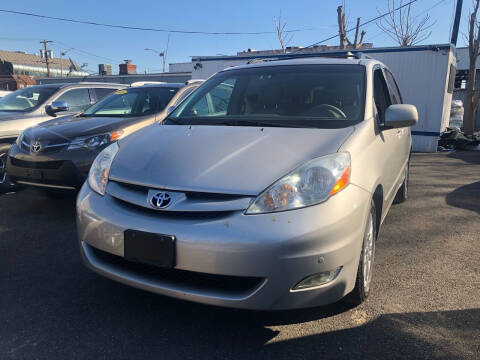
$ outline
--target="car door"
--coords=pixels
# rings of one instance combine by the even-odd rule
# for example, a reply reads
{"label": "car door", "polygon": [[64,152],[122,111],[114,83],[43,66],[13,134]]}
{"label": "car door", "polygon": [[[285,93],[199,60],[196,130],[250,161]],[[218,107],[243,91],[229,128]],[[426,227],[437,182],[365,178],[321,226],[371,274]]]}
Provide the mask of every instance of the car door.
{"label": "car door", "polygon": [[391,98],[387,84],[384,75],[383,69],[377,65],[374,69],[373,78],[374,87],[373,91],[374,97],[374,102],[376,113],[376,119],[379,125],[382,149],[378,149],[381,153],[378,158],[382,160],[382,165],[384,193],[384,202],[389,205],[394,195],[396,180],[399,170],[398,153],[398,146],[397,129],[385,129],[384,126],[386,109],[391,105]]}
{"label": "car door", "polygon": [[[404,173],[405,167],[408,161],[410,152],[411,144],[410,127],[406,127],[404,128],[395,129],[397,138],[396,144],[398,157],[397,159],[399,172],[397,180],[397,184],[402,181]],[[400,91],[393,75],[388,69],[384,69],[385,78],[387,82],[388,87],[390,91],[392,104],[402,104],[403,102]]]}

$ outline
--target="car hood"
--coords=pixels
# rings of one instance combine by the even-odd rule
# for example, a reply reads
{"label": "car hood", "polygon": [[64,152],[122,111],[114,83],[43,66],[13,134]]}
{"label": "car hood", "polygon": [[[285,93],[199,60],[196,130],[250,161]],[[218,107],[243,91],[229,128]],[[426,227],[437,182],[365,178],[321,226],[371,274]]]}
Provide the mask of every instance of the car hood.
{"label": "car hood", "polygon": [[150,187],[174,190],[210,192],[230,194],[237,194],[254,196],[301,164],[313,158],[337,152],[340,146],[353,132],[355,128],[327,129],[223,126],[197,126],[163,125],[154,124],[137,132],[119,142],[120,150],[114,160],[110,173],[111,179],[129,182]]}
{"label": "car hood", "polygon": [[42,123],[29,129],[27,134],[31,139],[53,141],[60,139],[72,141],[75,137],[106,133],[121,128],[145,119],[145,117],[136,117],[132,118],[118,117],[81,117],[72,115],[56,118]]}

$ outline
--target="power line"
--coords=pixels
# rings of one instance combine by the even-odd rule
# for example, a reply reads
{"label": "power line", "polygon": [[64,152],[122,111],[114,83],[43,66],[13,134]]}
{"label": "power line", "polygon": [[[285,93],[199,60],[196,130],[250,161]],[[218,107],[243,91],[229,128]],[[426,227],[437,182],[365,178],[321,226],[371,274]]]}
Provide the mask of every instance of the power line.
{"label": "power line", "polygon": [[[386,13],[380,15],[363,23],[360,24],[359,27],[363,27],[384,17],[405,7],[418,1],[419,0],[412,0]],[[305,49],[306,48],[312,47],[314,46],[330,40],[334,39],[340,35],[338,33],[325,39],[307,46],[301,49],[299,49],[293,52],[293,53],[301,51]],[[348,29],[345,33],[352,32],[350,31],[356,30],[356,26],[352,28]]]}
{"label": "power line", "polygon": [[57,43],[62,45],[69,49],[73,52],[86,56],[95,57],[101,59],[107,60],[113,62],[122,62],[121,60],[117,60],[107,57],[103,56],[84,50],[73,47],[67,44],[60,41],[56,41]]}
{"label": "power line", "polygon": [[[147,31],[172,33],[187,34],[219,35],[258,35],[273,34],[276,33],[272,31],[250,32],[219,32],[197,31],[177,30],[154,28],[148,28],[114,24],[102,23],[91,21],[87,21],[68,18],[56,17],[38,14],[36,13],[15,11],[4,9],[0,9],[0,12],[12,14],[21,15],[40,18],[44,19],[55,20],[74,23],[98,26],[131,30]],[[299,29],[287,30],[284,32],[297,32],[314,30],[314,28],[307,28],[305,29]]]}

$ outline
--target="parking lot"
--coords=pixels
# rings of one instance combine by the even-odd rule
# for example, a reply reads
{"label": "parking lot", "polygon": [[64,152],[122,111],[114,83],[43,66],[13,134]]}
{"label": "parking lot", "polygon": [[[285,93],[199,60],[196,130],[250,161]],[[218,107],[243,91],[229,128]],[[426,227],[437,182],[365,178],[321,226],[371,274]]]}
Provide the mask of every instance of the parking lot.
{"label": "parking lot", "polygon": [[377,248],[372,297],[356,309],[342,303],[320,308],[281,312],[252,312],[212,307],[174,300],[124,286],[93,274],[81,264],[76,237],[74,198],[49,199],[39,192],[30,190],[0,196],[0,290],[0,359],[238,359],[242,358],[281,359],[376,358],[381,359],[400,358],[479,359],[480,350],[480,153],[474,151],[436,154],[417,154],[412,156],[410,198],[405,204],[393,206],[383,226]]}

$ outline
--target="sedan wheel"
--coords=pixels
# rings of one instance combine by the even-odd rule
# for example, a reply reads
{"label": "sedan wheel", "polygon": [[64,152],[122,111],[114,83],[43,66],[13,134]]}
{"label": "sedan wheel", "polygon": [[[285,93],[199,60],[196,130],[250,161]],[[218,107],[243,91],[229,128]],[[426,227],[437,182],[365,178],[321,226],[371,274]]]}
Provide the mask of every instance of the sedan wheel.
{"label": "sedan wheel", "polygon": [[7,162],[8,152],[12,144],[0,144],[0,194],[10,192],[15,191],[16,187],[9,179],[7,175]]}
{"label": "sedan wheel", "polygon": [[6,169],[6,163],[7,153],[4,153],[0,154],[0,184],[4,184],[6,181],[6,174],[7,176]]}

